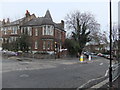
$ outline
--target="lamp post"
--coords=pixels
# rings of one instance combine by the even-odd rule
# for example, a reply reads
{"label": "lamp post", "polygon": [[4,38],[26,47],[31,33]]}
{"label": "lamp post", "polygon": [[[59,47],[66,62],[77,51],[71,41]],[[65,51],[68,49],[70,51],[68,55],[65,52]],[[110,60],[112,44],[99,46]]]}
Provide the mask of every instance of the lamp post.
{"label": "lamp post", "polygon": [[110,1],[110,60],[109,73],[109,86],[111,89],[112,85],[112,13],[111,4],[111,0]]}

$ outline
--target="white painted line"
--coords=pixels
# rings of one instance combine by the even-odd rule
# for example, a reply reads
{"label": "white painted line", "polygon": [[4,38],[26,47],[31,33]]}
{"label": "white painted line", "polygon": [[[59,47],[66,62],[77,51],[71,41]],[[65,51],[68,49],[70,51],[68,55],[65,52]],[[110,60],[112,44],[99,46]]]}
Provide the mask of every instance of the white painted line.
{"label": "white painted line", "polygon": [[[92,79],[87,82],[88,82],[80,86],[80,87],[77,88],[77,90],[79,90],[80,88],[84,88],[84,86],[95,80],[97,80],[101,78],[106,77],[108,75],[109,69],[108,70],[107,69],[105,75],[103,77],[97,78],[96,79]],[[108,82],[107,80],[105,81],[104,79],[103,83],[105,82],[105,84]],[[102,82],[96,85],[98,85],[100,86]],[[94,86],[90,88],[94,88]],[[104,84],[102,85],[103,86]],[[97,87],[97,86],[95,88]],[[99,84],[100,84],[100,85]]]}
{"label": "white painted line", "polygon": [[80,86],[80,88],[79,86],[77,90],[79,90],[81,88],[85,88],[83,87],[92,81],[96,79],[91,79],[93,80],[90,80],[86,83]]}
{"label": "white painted line", "polygon": [[109,70],[110,69],[106,70],[105,76],[107,76],[109,71]]}
{"label": "white painted line", "polygon": [[108,84],[109,78],[107,78],[107,79],[100,83],[91,87],[92,88],[99,88],[106,84],[107,82]]}
{"label": "white painted line", "polygon": [[84,88],[84,86],[95,80],[97,80],[102,78],[104,77],[99,77],[101,78],[92,79],[90,80],[86,83],[79,87],[78,88],[78,90],[79,90],[79,88]]}
{"label": "white painted line", "polygon": [[103,65],[103,63],[100,63],[100,65]]}
{"label": "white painted line", "polygon": [[22,74],[22,75],[19,76],[21,77],[28,77],[30,76],[26,74]]}

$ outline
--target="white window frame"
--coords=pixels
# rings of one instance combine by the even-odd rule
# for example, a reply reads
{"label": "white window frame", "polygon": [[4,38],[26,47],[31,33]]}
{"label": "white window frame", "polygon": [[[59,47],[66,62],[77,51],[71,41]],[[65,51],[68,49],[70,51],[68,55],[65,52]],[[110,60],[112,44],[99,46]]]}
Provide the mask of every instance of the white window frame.
{"label": "white window frame", "polygon": [[38,49],[38,43],[39,42],[35,41],[35,49]]}
{"label": "white window frame", "polygon": [[23,32],[23,27],[21,27],[21,35]]}
{"label": "white window frame", "polygon": [[17,30],[18,30],[16,25],[15,28],[15,34],[17,34]]}
{"label": "white window frame", "polygon": [[[42,31],[43,29],[43,35],[52,35],[53,37],[54,29],[52,25],[44,25]],[[48,27],[49,27],[49,28],[48,29]]]}
{"label": "white window frame", "polygon": [[35,28],[35,36],[38,36],[38,28]]}
{"label": "white window frame", "polygon": [[12,34],[17,34],[17,26],[13,26],[12,29]]}
{"label": "white window frame", "polygon": [[29,36],[32,36],[32,27],[27,27],[28,32]]}
{"label": "white window frame", "polygon": [[14,34],[14,25],[12,28],[12,34]]}
{"label": "white window frame", "polygon": [[42,35],[44,35],[44,26],[42,26]]}
{"label": "white window frame", "polygon": [[2,32],[4,30],[2,26],[1,29]]}
{"label": "white window frame", "polygon": [[25,34],[27,29],[26,27],[23,27],[23,34]]}
{"label": "white window frame", "polygon": [[[47,34],[48,35],[50,35],[50,26],[48,25],[46,26],[47,30],[46,28]],[[49,27],[49,28],[48,29],[48,27]]]}
{"label": "white window frame", "polygon": [[17,26],[17,29],[20,29],[20,26]]}
{"label": "white window frame", "polygon": [[52,25],[50,28],[50,35],[52,35],[53,37],[54,27]]}
{"label": "white window frame", "polygon": [[32,27],[30,27],[29,35],[32,36]]}
{"label": "white window frame", "polygon": [[5,38],[5,43],[7,43],[8,38]]}
{"label": "white window frame", "polygon": [[47,49],[46,48],[46,41],[43,41],[43,50]]}
{"label": "white window frame", "polygon": [[9,43],[11,43],[11,38],[9,38]]}

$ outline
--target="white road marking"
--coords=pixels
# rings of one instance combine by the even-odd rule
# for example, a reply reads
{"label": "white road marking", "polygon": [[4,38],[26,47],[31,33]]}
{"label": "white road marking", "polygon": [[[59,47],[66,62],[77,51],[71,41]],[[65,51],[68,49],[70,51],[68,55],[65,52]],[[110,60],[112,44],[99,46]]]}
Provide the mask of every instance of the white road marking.
{"label": "white road marking", "polygon": [[[77,90],[81,89],[79,88],[84,88],[84,86],[95,80],[97,80],[101,78],[106,77],[108,75],[109,69],[107,70],[106,71],[105,75],[99,78],[89,80],[88,82],[77,88]],[[92,88],[93,88],[93,87],[92,86]]]}
{"label": "white road marking", "polygon": [[22,74],[22,75],[19,76],[21,77],[28,77],[30,76],[26,74]]}
{"label": "white road marking", "polygon": [[103,63],[100,63],[100,65],[103,65]]}
{"label": "white road marking", "polygon": [[91,87],[92,88],[99,88],[106,84],[107,82],[108,84],[109,79],[107,77],[107,79],[103,81],[98,84]]}
{"label": "white road marking", "polygon": [[105,76],[107,76],[109,71],[109,70],[110,69],[106,70]]}

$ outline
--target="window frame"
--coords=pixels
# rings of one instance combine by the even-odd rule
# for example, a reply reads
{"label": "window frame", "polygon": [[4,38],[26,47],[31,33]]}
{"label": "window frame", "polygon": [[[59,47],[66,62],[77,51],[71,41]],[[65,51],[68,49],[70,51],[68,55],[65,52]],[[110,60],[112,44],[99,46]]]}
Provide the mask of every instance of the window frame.
{"label": "window frame", "polygon": [[36,40],[34,44],[35,44],[34,49],[38,49],[38,41]]}
{"label": "window frame", "polygon": [[38,28],[35,28],[35,36],[38,36]]}

